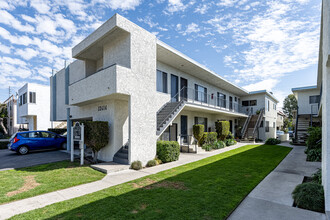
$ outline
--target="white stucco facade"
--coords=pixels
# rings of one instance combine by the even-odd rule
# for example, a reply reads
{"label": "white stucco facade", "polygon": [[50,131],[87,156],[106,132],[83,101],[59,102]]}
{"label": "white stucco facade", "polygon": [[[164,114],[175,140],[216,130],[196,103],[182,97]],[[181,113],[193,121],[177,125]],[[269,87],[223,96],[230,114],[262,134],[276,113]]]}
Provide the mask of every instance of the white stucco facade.
{"label": "white stucco facade", "polygon": [[[108,121],[110,129],[108,145],[99,152],[99,159],[105,161],[112,161],[116,153],[125,143],[129,142],[128,153],[128,159],[129,163],[139,159],[144,164],[156,156],[156,140],[164,137],[163,133],[166,132],[166,127],[157,133],[157,118],[164,107],[176,97],[182,96],[181,92],[185,91],[185,103],[180,113],[174,116],[167,126],[172,127],[176,126],[175,139],[180,141],[182,116],[186,117],[187,123],[187,135],[192,135],[192,125],[201,118],[207,120],[207,130],[214,131],[214,124],[216,120],[230,120],[233,135],[235,135],[236,127],[248,117],[241,107],[241,98],[250,96],[249,92],[229,82],[185,55],[156,39],[154,35],[119,15],[116,14],[80,43],[72,49],[73,57],[78,59],[60,71],[50,78],[51,92],[51,121],[73,121],[83,119],[97,121]],[[265,93],[260,95],[265,99],[269,93]],[[220,105],[220,96],[225,98]],[[160,72],[162,83],[158,81]],[[163,87],[160,92],[159,85]],[[70,110],[70,116],[66,112]]]}
{"label": "white stucco facade", "polygon": [[17,132],[19,130],[20,126],[21,125],[17,124],[17,99],[12,95],[5,101],[3,102],[6,104],[7,108],[7,112],[8,116],[7,121],[7,125],[8,133],[10,136]]}
{"label": "white stucco facade", "polygon": [[314,114],[318,114],[318,111],[319,103],[314,103],[319,96],[320,94],[320,89],[315,86],[309,86],[307,87],[303,87],[293,88],[292,91],[296,98],[298,103],[298,114],[300,115],[309,114],[307,115]]}
{"label": "white stucco facade", "polygon": [[48,86],[30,83],[28,83],[18,90],[17,109],[17,124],[26,124],[27,130],[46,130],[52,127],[52,123],[50,120],[50,87]]}

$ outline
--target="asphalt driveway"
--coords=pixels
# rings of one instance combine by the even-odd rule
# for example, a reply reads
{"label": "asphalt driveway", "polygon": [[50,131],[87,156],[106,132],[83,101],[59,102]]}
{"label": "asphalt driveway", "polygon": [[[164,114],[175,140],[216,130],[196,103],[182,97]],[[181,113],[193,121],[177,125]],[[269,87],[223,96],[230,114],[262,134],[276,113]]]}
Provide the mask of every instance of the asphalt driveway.
{"label": "asphalt driveway", "polygon": [[65,153],[58,150],[54,151],[34,152],[29,153],[26,155],[17,155],[16,152],[5,149],[6,150],[0,150],[0,171],[10,169],[27,167],[37,165],[43,164],[60,161],[67,160],[71,159],[70,158],[70,154]]}

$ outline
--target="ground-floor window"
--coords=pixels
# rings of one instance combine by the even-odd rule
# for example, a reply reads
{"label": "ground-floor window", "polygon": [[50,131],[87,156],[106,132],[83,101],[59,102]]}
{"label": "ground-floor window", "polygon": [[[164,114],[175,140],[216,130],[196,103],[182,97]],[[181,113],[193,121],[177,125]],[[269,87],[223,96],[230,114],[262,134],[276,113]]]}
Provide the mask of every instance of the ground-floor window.
{"label": "ground-floor window", "polygon": [[208,125],[207,120],[207,118],[199,117],[195,117],[195,124],[200,124],[204,125],[204,132],[207,132]]}
{"label": "ground-floor window", "polygon": [[265,132],[269,132],[269,121],[266,121]]}

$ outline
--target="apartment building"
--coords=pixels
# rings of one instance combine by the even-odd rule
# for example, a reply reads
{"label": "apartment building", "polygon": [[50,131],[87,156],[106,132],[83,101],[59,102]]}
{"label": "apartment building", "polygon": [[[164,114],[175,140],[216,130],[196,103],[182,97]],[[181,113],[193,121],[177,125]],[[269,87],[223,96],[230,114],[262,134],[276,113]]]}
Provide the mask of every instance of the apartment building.
{"label": "apartment building", "polygon": [[[242,100],[249,100],[250,93],[242,88],[235,85],[178,51],[158,40],[154,35],[119,15],[116,14],[71,50],[74,59],[78,59],[50,78],[51,92],[51,121],[67,121],[69,126],[76,120],[108,121],[110,126],[109,144],[99,152],[99,160],[127,163],[138,160],[144,163],[156,156],[156,141],[161,139],[179,141],[182,145],[193,141],[192,134],[192,125],[197,124],[205,124],[205,131],[215,131],[215,120],[228,120],[230,124],[230,130],[236,137],[242,133],[241,127],[247,127],[247,119],[254,117],[252,112],[247,110],[247,106],[242,106]],[[275,104],[276,100],[269,92],[259,92],[260,99],[255,109],[267,107],[267,99]],[[127,146],[127,155],[116,153]],[[70,129],[67,134],[70,137]],[[70,138],[68,140],[70,146]]]}
{"label": "apartment building", "polygon": [[320,126],[321,120],[318,115],[319,111],[320,95],[320,89],[316,86],[312,86],[292,88],[292,91],[295,96],[297,100],[298,105],[298,109],[293,112],[294,117],[295,135],[295,142],[299,144],[305,144],[307,137],[307,131],[309,126],[316,125]]}
{"label": "apartment building", "polygon": [[13,96],[15,95],[11,95],[8,99],[4,101],[4,104],[6,104],[8,117],[7,120],[7,124],[6,126],[8,130],[8,135],[10,136],[15,133],[19,130],[20,126],[21,125],[17,124],[17,99]]}
{"label": "apartment building", "polygon": [[278,111],[277,114],[276,127],[277,125],[276,130],[282,130],[284,126],[284,121],[287,117],[282,111]]}
{"label": "apartment building", "polygon": [[48,86],[30,83],[28,83],[18,90],[17,113],[17,124],[24,124],[28,130],[46,130],[53,127],[54,122],[50,122],[50,87]]}

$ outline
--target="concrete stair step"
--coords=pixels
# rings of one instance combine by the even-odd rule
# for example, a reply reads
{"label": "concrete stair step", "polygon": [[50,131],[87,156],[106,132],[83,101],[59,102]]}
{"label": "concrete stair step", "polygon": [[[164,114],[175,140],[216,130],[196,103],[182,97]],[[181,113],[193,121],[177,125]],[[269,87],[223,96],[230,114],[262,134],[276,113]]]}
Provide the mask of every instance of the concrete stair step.
{"label": "concrete stair step", "polygon": [[113,162],[121,164],[129,164],[128,159],[118,158],[120,157],[114,157],[113,160]]}

